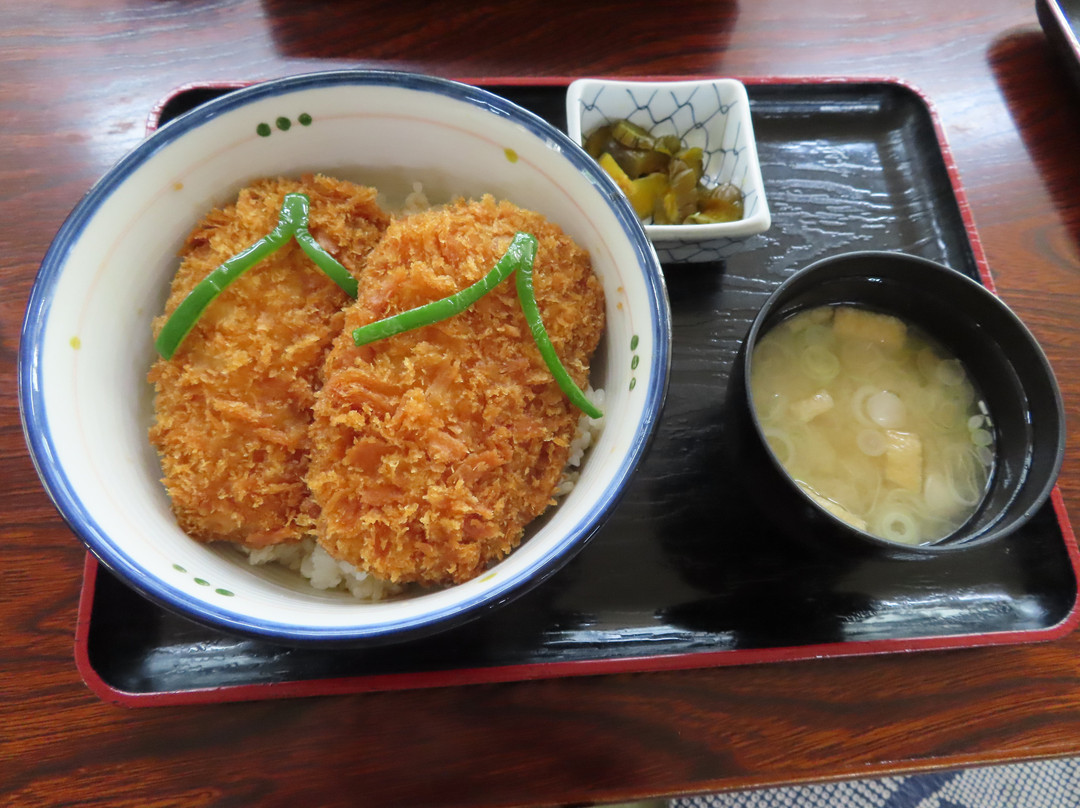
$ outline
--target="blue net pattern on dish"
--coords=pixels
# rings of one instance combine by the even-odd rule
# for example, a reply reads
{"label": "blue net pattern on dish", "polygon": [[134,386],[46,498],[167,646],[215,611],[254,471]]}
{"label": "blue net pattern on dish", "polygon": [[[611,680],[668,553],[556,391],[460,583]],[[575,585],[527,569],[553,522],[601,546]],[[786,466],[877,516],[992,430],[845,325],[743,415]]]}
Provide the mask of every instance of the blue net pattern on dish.
{"label": "blue net pattern on dish", "polygon": [[583,112],[598,111],[606,120],[619,117],[609,110],[624,109],[621,103],[614,103],[613,95],[627,95],[631,100],[634,108],[628,117],[655,134],[679,134],[688,145],[701,146],[705,156],[705,173],[711,182],[729,181],[746,190],[744,208],[746,218],[755,214],[758,200],[754,189],[748,189],[745,180],[750,167],[744,159],[747,146],[742,130],[742,121],[737,121],[733,132],[728,131],[729,114],[735,103],[724,104],[716,85],[699,85],[687,90],[665,89],[600,87],[591,98],[582,98]]}

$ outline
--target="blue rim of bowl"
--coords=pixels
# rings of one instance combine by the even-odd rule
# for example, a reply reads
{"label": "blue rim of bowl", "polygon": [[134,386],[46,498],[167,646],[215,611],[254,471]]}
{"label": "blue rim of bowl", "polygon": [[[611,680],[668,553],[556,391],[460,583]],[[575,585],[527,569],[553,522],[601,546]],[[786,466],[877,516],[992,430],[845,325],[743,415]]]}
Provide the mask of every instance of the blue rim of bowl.
{"label": "blue rim of bowl", "polygon": [[[123,158],[94,185],[68,215],[46,253],[31,290],[21,334],[18,364],[19,407],[24,436],[39,478],[57,510],[94,556],[145,596],[163,606],[222,629],[282,641],[345,642],[436,630],[503,602],[546,579],[574,555],[610,515],[651,440],[667,390],[671,333],[670,310],[660,264],[639,220],[609,177],[564,133],[530,111],[488,91],[446,79],[395,71],[348,70],[304,74],[251,85],[210,101],[162,126]],[[580,523],[530,568],[471,598],[455,603],[446,611],[422,613],[410,619],[342,626],[306,626],[259,619],[189,596],[139,566],[110,539],[90,515],[57,462],[45,408],[41,356],[41,346],[54,292],[69,254],[95,212],[130,175],[165,146],[208,121],[262,99],[308,89],[342,85],[392,87],[441,95],[478,107],[500,117],[514,120],[573,164],[604,197],[634,249],[649,290],[654,345],[644,413],[628,453],[590,512],[590,518]]]}

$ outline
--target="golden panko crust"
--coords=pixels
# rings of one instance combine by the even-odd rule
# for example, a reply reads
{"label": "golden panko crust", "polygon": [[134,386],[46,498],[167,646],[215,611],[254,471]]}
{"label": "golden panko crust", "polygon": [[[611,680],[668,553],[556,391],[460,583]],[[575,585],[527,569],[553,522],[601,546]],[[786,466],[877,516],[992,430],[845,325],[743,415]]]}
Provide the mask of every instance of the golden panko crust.
{"label": "golden panko crust", "polygon": [[345,313],[344,329],[328,355],[310,429],[312,456],[306,479],[318,505],[317,536],[327,553],[387,581],[438,584],[465,582],[518,545],[527,524],[546,509],[566,463],[580,413],[556,385],[532,339],[510,277],[466,311],[447,320],[357,348],[350,334],[356,327],[451,294],[484,276],[504,253],[516,231],[530,231],[539,241],[533,281],[544,321],[559,356],[579,387],[588,383],[589,362],[604,329],[604,297],[587,252],[541,215],[487,197],[419,213],[392,223],[359,274],[360,297]]}
{"label": "golden panko crust", "polygon": [[[161,456],[163,476],[180,527],[201,541],[226,540],[256,547],[296,540],[311,532],[317,510],[304,481],[308,458],[308,428],[323,361],[333,338],[341,332],[347,296],[291,242],[234,282],[206,310],[171,360],[157,359],[147,376],[155,386],[155,422],[149,437]],[[188,237],[163,315],[154,320],[154,335],[158,335],[168,316],[195,285],[222,262],[270,232],[276,224],[285,194],[304,191],[311,199],[309,232],[355,276],[391,219],[375,204],[376,190],[321,176],[306,176],[302,180],[266,179],[242,190],[236,203],[210,212]]]}

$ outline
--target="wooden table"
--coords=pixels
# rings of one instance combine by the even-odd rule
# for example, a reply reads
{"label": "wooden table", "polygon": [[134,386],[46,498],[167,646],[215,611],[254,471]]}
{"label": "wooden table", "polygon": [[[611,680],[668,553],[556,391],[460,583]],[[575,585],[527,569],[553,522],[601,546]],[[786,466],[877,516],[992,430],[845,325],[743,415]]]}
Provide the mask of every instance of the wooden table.
{"label": "wooden table", "polygon": [[13,805],[97,804],[166,805],[455,805],[572,804],[1080,754],[1080,634],[1040,644],[369,694],[203,706],[124,709],[101,702],[81,683],[71,649],[84,552],[43,494],[23,442],[16,400],[16,358],[23,310],[38,264],[63,218],[92,183],[141,139],[149,109],[175,86],[192,81],[253,80],[344,65],[395,67],[453,77],[620,75],[848,76],[899,77],[922,89],[938,109],[999,291],[1042,341],[1063,387],[1071,433],[1060,488],[1074,520],[1080,512],[1080,97],[1045,40],[1031,4],[1007,0],[915,0],[905,4],[835,0],[655,3],[466,3],[192,0],[58,0],[45,4],[7,2],[0,7],[0,387],[0,802]]}

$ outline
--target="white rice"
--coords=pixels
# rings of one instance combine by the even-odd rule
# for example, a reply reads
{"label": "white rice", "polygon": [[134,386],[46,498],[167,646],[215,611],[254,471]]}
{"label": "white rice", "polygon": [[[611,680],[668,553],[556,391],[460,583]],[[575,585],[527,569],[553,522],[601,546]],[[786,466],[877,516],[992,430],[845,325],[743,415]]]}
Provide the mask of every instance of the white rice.
{"label": "white rice", "polygon": [[[579,418],[575,435],[570,446],[570,452],[562,478],[556,487],[553,496],[557,498],[564,496],[572,490],[580,475],[580,466],[587,450],[597,439],[603,428],[604,421],[603,416],[597,419],[591,418],[583,412]],[[585,397],[602,412],[604,404],[604,389],[597,390],[587,387]]]}
{"label": "white rice", "polygon": [[404,591],[403,586],[385,581],[359,570],[347,562],[334,560],[317,542],[314,537],[307,537],[296,543],[274,545],[256,549],[241,547],[251,565],[277,564],[300,574],[314,588],[320,590],[346,591],[359,600],[377,601]]}
{"label": "white rice", "polygon": [[[358,569],[347,562],[336,560],[318,545],[314,537],[307,537],[296,543],[273,545],[261,548],[239,547],[247,555],[248,563],[255,566],[274,563],[299,573],[315,589],[326,591],[347,591],[357,600],[376,601],[404,592],[404,586],[379,579]],[[580,475],[580,467],[588,449],[597,439],[603,428],[604,418],[593,419],[582,412],[578,420],[575,435],[571,442],[568,460],[561,479],[552,495],[557,499],[563,497],[573,489]],[[589,401],[602,411],[604,403],[604,391],[587,387],[585,394]]]}
{"label": "white rice", "polygon": [[415,182],[412,186],[412,191],[406,196],[401,213],[410,214],[419,213],[432,207],[423,188],[422,182]]}

